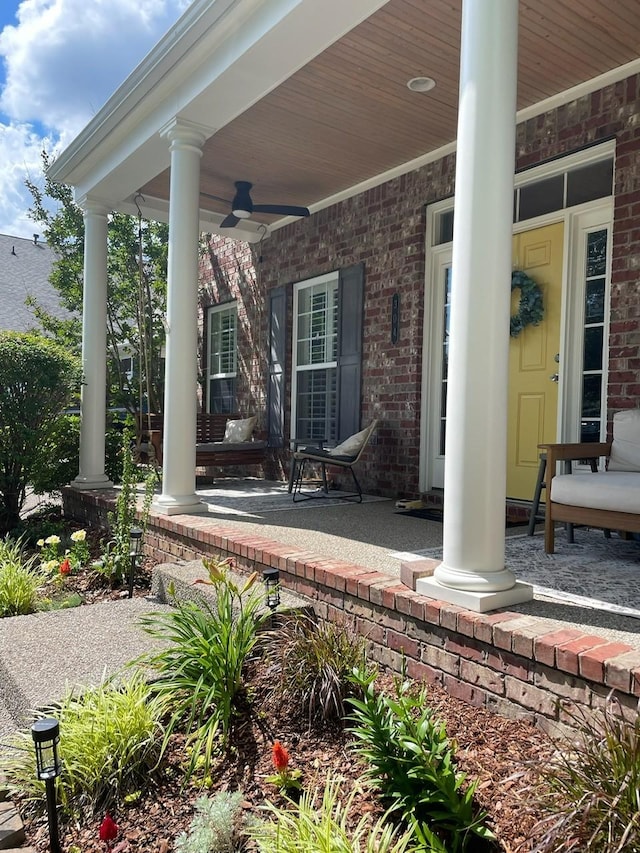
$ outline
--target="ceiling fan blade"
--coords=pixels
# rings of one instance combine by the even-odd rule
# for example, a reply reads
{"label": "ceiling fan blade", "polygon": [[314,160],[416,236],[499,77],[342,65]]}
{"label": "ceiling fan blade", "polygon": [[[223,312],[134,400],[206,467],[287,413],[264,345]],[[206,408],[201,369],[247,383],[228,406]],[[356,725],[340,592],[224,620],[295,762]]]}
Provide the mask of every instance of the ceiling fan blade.
{"label": "ceiling fan blade", "polygon": [[257,212],[288,215],[295,216],[306,217],[310,215],[308,208],[299,206],[266,204],[253,204],[253,211]]}
{"label": "ceiling fan blade", "polygon": [[220,228],[235,227],[241,220],[232,213],[230,213],[219,225]]}

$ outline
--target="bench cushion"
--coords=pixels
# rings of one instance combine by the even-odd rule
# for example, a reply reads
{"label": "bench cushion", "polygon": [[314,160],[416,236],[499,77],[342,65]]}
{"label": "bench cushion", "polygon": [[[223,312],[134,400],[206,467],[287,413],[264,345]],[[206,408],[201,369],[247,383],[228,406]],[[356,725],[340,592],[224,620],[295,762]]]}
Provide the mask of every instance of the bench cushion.
{"label": "bench cushion", "polygon": [[202,452],[205,453],[234,453],[239,451],[252,450],[258,450],[266,448],[267,444],[265,441],[254,441],[234,442],[225,441],[221,442],[216,442],[200,443],[196,444],[196,453]]}
{"label": "bench cushion", "polygon": [[231,419],[226,422],[223,442],[236,444],[244,442],[250,441],[257,417],[253,416],[245,419]]}
{"label": "bench cushion", "polygon": [[603,510],[640,514],[640,473],[615,471],[558,475],[551,480],[551,499],[553,503]]}

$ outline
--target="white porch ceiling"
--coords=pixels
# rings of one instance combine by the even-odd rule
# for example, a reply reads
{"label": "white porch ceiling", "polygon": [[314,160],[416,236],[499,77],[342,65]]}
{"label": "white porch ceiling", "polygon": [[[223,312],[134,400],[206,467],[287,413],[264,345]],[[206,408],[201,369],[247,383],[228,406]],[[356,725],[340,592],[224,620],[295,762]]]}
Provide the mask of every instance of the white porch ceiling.
{"label": "white porch ceiling", "polygon": [[[201,192],[231,200],[236,179],[253,183],[253,202],[304,205],[316,211],[337,199],[451,149],[456,137],[461,0],[196,0],[182,18],[55,164],[51,176],[76,186],[78,195],[94,195],[120,210],[132,211],[135,193],[144,195],[146,214],[165,219],[169,193],[169,151],[158,131],[175,115],[210,128],[202,159]],[[640,69],[640,17],[636,0],[520,0],[518,108],[522,118]],[[213,231],[229,210],[226,204],[201,196],[202,228]],[[255,239],[259,222],[277,228],[279,217],[257,215],[226,234]],[[424,95],[407,90],[407,80],[421,75],[434,78],[436,87]]]}

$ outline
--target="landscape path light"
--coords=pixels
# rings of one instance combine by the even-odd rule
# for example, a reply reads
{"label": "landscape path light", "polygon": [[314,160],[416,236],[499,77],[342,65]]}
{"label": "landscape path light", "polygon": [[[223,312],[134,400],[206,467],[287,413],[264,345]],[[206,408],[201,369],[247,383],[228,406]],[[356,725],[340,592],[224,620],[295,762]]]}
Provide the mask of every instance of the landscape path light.
{"label": "landscape path light", "polygon": [[131,527],[129,534],[129,551],[130,557],[129,580],[129,588],[128,597],[132,599],[133,595],[134,579],[138,559],[142,556],[142,539],[143,533],[142,529],[135,527]]}
{"label": "landscape path light", "polygon": [[273,613],[280,604],[279,581],[279,570],[270,568],[263,571],[263,579],[266,589],[266,603]]}
{"label": "landscape path light", "polygon": [[58,822],[56,798],[56,779],[60,774],[62,767],[58,754],[59,734],[59,724],[56,718],[42,718],[33,723],[31,727],[32,738],[34,742],[36,758],[36,770],[37,778],[45,782],[48,823],[51,853],[61,853],[58,828]]}

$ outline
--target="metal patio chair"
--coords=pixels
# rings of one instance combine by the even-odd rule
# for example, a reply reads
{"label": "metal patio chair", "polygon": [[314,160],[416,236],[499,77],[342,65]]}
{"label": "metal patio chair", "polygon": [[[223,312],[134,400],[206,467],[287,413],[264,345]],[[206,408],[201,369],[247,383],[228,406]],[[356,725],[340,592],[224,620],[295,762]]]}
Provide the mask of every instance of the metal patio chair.
{"label": "metal patio chair", "polygon": [[[332,497],[343,500],[350,500],[356,502],[362,502],[362,490],[353,469],[359,460],[367,445],[377,425],[376,419],[368,427],[346,439],[334,448],[326,449],[322,447],[310,446],[299,447],[293,454],[292,463],[292,469],[295,473],[293,485],[293,502],[299,502],[312,499]],[[326,472],[327,465],[344,469],[350,472],[355,488],[355,492],[330,494]],[[302,490],[306,464],[315,464],[320,465],[323,487],[312,492]]]}

